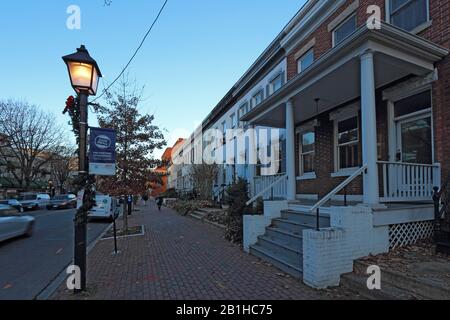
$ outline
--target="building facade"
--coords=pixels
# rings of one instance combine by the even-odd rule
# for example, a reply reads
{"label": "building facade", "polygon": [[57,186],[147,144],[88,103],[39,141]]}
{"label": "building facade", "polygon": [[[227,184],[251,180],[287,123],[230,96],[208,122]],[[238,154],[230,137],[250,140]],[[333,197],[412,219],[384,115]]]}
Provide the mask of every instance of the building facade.
{"label": "building facade", "polygon": [[280,174],[271,176],[257,176],[258,168],[224,166],[216,184],[227,184],[237,175],[246,178],[252,187],[252,202],[261,197],[266,200],[285,199],[281,201],[266,201],[265,217],[248,217],[244,222],[244,246],[249,252],[273,263],[291,274],[301,276],[307,284],[318,288],[338,284],[341,273],[351,272],[353,260],[366,255],[384,252],[399,245],[405,245],[432,234],[434,215],[432,203],[433,187],[440,187],[450,174],[450,58],[450,8],[448,0],[309,0],[203,122],[203,129],[214,128],[222,130],[239,126],[243,128],[277,128],[283,132],[281,146],[282,162]]}

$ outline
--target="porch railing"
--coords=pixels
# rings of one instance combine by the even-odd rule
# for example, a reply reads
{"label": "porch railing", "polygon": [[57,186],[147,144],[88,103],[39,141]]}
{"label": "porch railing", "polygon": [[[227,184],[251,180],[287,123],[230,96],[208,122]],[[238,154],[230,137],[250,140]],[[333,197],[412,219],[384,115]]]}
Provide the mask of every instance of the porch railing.
{"label": "porch railing", "polygon": [[[286,174],[276,174],[278,175],[264,176],[259,176],[254,178],[254,190],[253,194],[255,195],[259,194],[281,178],[282,177],[286,177]],[[277,183],[271,188],[267,191],[262,193],[261,197],[265,200],[276,198],[286,198],[287,190],[287,178],[281,181],[285,183]]]}
{"label": "porch railing", "polygon": [[287,174],[278,174],[280,175],[255,177],[254,182],[254,187],[253,198],[247,202],[247,206],[252,204],[260,198],[264,200],[271,200],[276,198],[285,199],[287,194]]}
{"label": "porch railing", "polygon": [[439,164],[432,165],[395,162],[388,162],[380,161],[379,164],[382,177],[382,183],[383,195],[379,198],[384,202],[422,201],[429,201],[432,199],[434,192],[433,188],[436,186],[440,186],[441,169]]}

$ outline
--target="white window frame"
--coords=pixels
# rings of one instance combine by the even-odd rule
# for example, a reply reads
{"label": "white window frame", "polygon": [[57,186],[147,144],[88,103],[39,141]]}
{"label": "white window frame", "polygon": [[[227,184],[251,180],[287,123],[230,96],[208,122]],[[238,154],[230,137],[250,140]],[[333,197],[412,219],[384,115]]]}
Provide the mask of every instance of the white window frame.
{"label": "white window frame", "polygon": [[359,169],[359,166],[348,168],[340,168],[339,149],[341,147],[350,145],[357,144],[359,149],[359,144],[361,140],[360,131],[361,130],[360,125],[360,118],[359,113],[356,115],[358,128],[357,132],[358,136],[358,140],[356,142],[352,142],[340,145],[339,146],[338,139],[338,127],[339,123],[355,117],[355,115],[348,115],[339,117],[334,120],[334,144],[334,162],[335,172],[330,176],[335,177],[349,176]]}
{"label": "white window frame", "polygon": [[[308,180],[315,179],[317,178],[315,170],[316,169],[314,166],[314,171],[306,173],[305,174],[304,169],[303,156],[309,154],[314,154],[314,159],[316,155],[316,149],[317,139],[316,141],[317,136],[314,127],[310,127],[309,129],[305,129],[297,132],[299,139],[298,143],[299,145],[299,170],[300,176],[296,179],[299,180]],[[313,133],[314,135],[314,151],[304,153],[302,149],[302,136],[307,133]]]}
{"label": "white window frame", "polygon": [[[430,12],[430,1],[428,0],[424,0],[426,1],[427,15],[427,21],[418,26],[409,32],[415,34],[416,34],[426,29],[432,25],[432,22]],[[392,15],[391,10],[391,0],[385,0],[386,16],[386,21],[391,24],[393,25],[392,21],[391,20]]]}
{"label": "white window frame", "polygon": [[[273,94],[278,91],[282,88],[284,84],[283,74],[284,73],[280,72],[270,80],[270,94]],[[275,83],[277,80],[278,78],[280,82],[280,88],[279,88],[275,90]]]}
{"label": "white window frame", "polygon": [[230,117],[231,123],[231,128],[234,129],[238,126],[237,115],[235,112],[233,113],[232,113]]}
{"label": "white window frame", "polygon": [[[252,95],[252,108],[256,107],[264,101],[264,89],[261,88]],[[256,101],[256,96],[259,96],[257,95],[261,95],[262,98],[260,103],[257,104]]]}
{"label": "white window frame", "polygon": [[238,111],[238,121],[242,126],[244,122],[240,120],[246,113],[248,113],[248,107],[249,103],[246,101],[239,106]]}
{"label": "white window frame", "polygon": [[357,26],[358,24],[357,13],[355,12],[351,14],[347,17],[347,18],[337,25],[332,31],[332,46],[334,47],[338,44],[342,43],[345,39],[338,43],[336,43],[335,34],[336,36],[336,31],[340,28],[351,19],[354,18],[356,19],[356,27],[355,32],[358,28]]}
{"label": "white window frame", "polygon": [[[311,48],[300,57],[297,61],[297,73],[299,74],[303,72],[309,68],[313,65],[315,61],[314,52],[314,48]],[[310,55],[308,54],[312,54],[313,58],[313,63],[309,66],[305,68],[302,67],[302,62],[307,55]]]}

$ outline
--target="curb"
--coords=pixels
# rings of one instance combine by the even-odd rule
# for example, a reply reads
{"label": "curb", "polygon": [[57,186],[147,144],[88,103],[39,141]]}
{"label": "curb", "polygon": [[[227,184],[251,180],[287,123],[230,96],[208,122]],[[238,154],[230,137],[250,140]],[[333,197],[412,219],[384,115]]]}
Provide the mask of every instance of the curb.
{"label": "curb", "polygon": [[[50,282],[44,289],[33,298],[33,300],[39,300],[37,301],[48,300],[54,294],[64,281],[67,275],[66,271],[69,266],[73,264],[72,260],[68,265],[66,265],[60,273],[52,280]],[[87,254],[89,254],[97,244],[103,237],[113,226],[112,222],[97,238],[88,245],[87,250]]]}

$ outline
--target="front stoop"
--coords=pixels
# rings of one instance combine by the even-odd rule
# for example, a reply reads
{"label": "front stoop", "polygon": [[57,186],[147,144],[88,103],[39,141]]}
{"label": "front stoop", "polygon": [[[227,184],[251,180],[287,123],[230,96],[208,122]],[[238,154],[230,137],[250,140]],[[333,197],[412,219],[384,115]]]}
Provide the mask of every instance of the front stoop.
{"label": "front stoop", "polygon": [[[250,254],[258,257],[264,261],[270,263],[279,269],[296,278],[301,279],[303,275],[303,231],[309,229],[315,229],[316,216],[298,208],[292,209],[281,211],[281,218],[272,220],[272,225],[266,228],[266,233],[262,236],[258,236],[258,242],[254,245],[250,246]],[[320,216],[321,227],[330,227],[330,220],[328,216]]]}
{"label": "front stoop", "polygon": [[370,265],[362,261],[356,261],[354,265],[354,272],[342,276],[341,281],[342,285],[351,290],[369,299],[377,300],[381,299],[388,300],[450,300],[450,289],[437,284],[409,277],[401,273],[389,270],[382,270],[381,277],[381,290],[369,290],[367,287],[367,282],[369,275],[366,274],[367,269]]}

